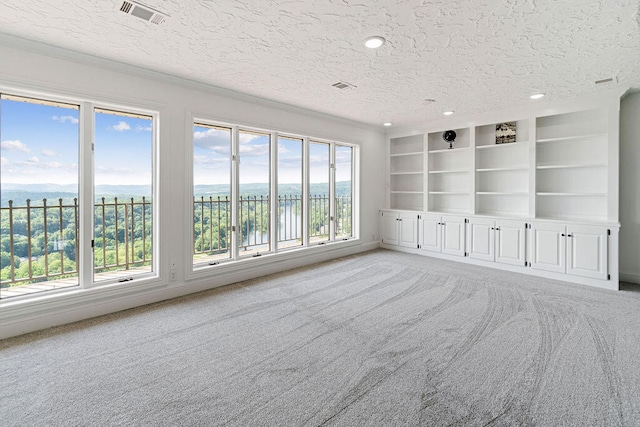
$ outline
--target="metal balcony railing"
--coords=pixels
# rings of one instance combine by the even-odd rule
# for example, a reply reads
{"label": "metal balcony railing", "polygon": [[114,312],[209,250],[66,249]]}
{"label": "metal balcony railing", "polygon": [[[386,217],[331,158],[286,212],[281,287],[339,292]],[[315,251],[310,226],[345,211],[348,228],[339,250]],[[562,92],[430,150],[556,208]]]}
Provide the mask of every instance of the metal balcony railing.
{"label": "metal balcony railing", "polygon": [[[0,236],[2,260],[0,286],[7,287],[58,280],[76,276],[79,256],[79,211],[78,198],[67,202],[59,199],[51,205],[46,198],[36,205],[27,199],[24,206],[15,206],[12,200],[8,202],[8,206],[0,208]],[[115,197],[111,200],[101,198],[94,206],[94,273],[102,273],[116,270],[123,271],[150,265],[152,260],[152,202],[144,197],[137,201],[132,197],[124,201]],[[231,202],[228,196],[194,198],[194,255],[230,254],[231,222]],[[239,197],[238,206],[241,251],[256,251],[269,246],[269,225],[270,209],[269,196],[250,196]],[[301,195],[280,195],[278,199],[278,244],[283,247],[302,244],[303,229],[302,225],[303,201]],[[329,239],[329,197],[325,195],[312,195],[309,199],[309,239]],[[350,196],[338,196],[335,200],[335,230],[337,238],[352,237],[352,200]]]}

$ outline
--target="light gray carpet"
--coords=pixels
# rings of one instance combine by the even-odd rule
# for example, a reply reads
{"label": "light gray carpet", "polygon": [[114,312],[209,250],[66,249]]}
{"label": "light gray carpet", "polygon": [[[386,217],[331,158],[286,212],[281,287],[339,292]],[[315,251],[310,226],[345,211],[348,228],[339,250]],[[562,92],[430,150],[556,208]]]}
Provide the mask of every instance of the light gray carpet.
{"label": "light gray carpet", "polygon": [[0,342],[0,426],[78,425],[231,425],[235,426],[362,425],[488,425],[595,426],[640,425],[640,293],[629,290],[613,292],[383,250],[378,250],[223,288]]}

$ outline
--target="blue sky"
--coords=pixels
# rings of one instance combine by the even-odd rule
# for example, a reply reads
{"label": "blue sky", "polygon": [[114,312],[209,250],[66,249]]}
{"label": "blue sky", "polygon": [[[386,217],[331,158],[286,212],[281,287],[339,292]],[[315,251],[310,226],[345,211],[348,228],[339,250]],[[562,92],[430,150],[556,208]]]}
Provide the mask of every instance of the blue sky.
{"label": "blue sky", "polygon": [[[194,126],[194,185],[219,184],[228,184],[230,177],[229,155],[231,144],[231,133],[228,129]],[[241,131],[240,136],[240,183],[268,183],[269,157],[269,137]],[[301,140],[281,137],[278,140],[278,181],[282,184],[290,184],[301,183],[301,169],[302,159]],[[327,144],[310,144],[310,178],[312,183],[328,182],[329,149]],[[341,181],[351,180],[351,149],[346,147],[338,147],[336,151],[336,180]]]}
{"label": "blue sky", "polygon": [[[29,184],[47,183],[52,184],[78,184],[79,138],[79,111],[76,109],[36,104],[3,99],[0,108],[1,182],[6,183]],[[95,184],[120,185],[151,184],[152,136],[150,119],[136,118],[110,114],[96,113],[95,118]]]}
{"label": "blue sky", "polygon": [[[79,109],[35,104],[3,99],[0,106],[1,183],[22,184],[78,184],[79,138]],[[95,113],[95,185],[150,185],[152,176],[152,124],[150,119],[100,113]],[[194,184],[228,184],[230,180],[230,130],[194,126]],[[269,178],[269,136],[241,131],[240,138],[240,183],[267,183]],[[281,137],[278,142],[278,175],[280,184],[301,183],[301,160],[302,156],[300,140]],[[328,182],[328,151],[325,144],[311,144],[310,155],[311,183]],[[350,149],[338,148],[336,153],[337,181],[349,180]]]}

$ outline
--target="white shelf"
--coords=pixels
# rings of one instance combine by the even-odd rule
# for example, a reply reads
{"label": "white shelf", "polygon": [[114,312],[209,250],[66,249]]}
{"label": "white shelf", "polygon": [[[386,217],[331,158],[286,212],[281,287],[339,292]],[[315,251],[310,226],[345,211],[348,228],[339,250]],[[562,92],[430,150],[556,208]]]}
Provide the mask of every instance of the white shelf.
{"label": "white shelf", "polygon": [[539,196],[568,196],[589,197],[607,197],[606,193],[579,192],[537,192],[536,195]]}
{"label": "white shelf", "polygon": [[397,157],[410,156],[421,155],[425,154],[421,151],[417,151],[419,152],[400,153],[394,154],[390,154],[390,157]]}
{"label": "white shelf", "polygon": [[423,172],[421,171],[407,171],[403,172],[392,172],[389,174],[393,176],[404,175],[423,175]]}
{"label": "white shelf", "polygon": [[607,166],[606,164],[598,163],[586,163],[582,164],[567,164],[545,165],[539,165],[535,168],[539,170],[552,169],[565,169],[588,168],[606,168]]}
{"label": "white shelf", "polygon": [[391,191],[392,194],[423,194],[423,192],[421,191]]}
{"label": "white shelf", "polygon": [[451,169],[453,170],[432,170],[427,173],[432,174],[454,174],[467,173],[470,171],[466,170],[462,170],[456,169],[458,170]]}
{"label": "white shelf", "polygon": [[594,134],[576,135],[561,137],[549,138],[539,139],[535,141],[538,143],[560,142],[567,141],[572,141],[584,139],[599,138],[606,137],[608,134],[603,134],[597,133],[599,134]]}
{"label": "white shelf", "polygon": [[500,148],[507,147],[520,147],[528,145],[528,141],[515,141],[517,142],[510,143],[496,144],[478,145],[477,144],[476,149],[492,149],[502,147]]}
{"label": "white shelf", "polygon": [[488,168],[476,169],[476,172],[490,172],[509,171],[527,171],[530,169],[527,167],[498,167],[496,168]]}
{"label": "white shelf", "polygon": [[442,149],[432,150],[428,151],[429,154],[448,153],[453,153],[457,152],[468,151],[470,147],[462,147],[460,148],[446,149]]}
{"label": "white shelf", "polygon": [[478,195],[502,195],[523,196],[528,196],[529,192],[497,192],[499,191],[491,192],[487,192],[479,191],[475,193]]}
{"label": "white shelf", "polygon": [[469,192],[465,192],[447,191],[429,191],[428,194],[441,195],[468,195],[470,194]]}
{"label": "white shelf", "polygon": [[456,209],[450,208],[446,209],[440,208],[441,209],[437,209],[429,210],[428,213],[437,214],[459,214],[466,215],[471,213],[467,210],[461,209]]}

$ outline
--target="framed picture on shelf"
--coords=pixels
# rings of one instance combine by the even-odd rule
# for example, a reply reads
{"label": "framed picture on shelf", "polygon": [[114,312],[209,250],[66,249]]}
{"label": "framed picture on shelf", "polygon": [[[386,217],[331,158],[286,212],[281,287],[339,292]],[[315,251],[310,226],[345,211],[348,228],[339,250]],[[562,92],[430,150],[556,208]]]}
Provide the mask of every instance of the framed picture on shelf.
{"label": "framed picture on shelf", "polygon": [[496,129],[495,136],[496,134],[496,139],[495,143],[498,144],[512,143],[516,141],[516,121],[512,122],[508,122],[496,124]]}

